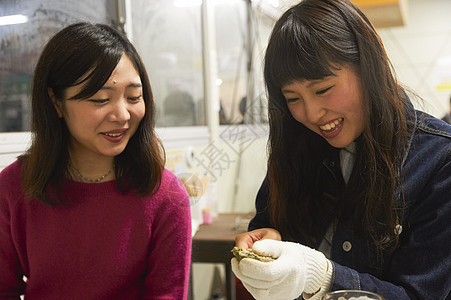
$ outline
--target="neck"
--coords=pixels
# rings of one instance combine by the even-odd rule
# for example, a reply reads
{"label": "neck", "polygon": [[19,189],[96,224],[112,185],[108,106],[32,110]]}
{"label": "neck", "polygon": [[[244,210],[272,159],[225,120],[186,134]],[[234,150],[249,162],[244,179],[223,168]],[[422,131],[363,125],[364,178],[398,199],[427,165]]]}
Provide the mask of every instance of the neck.
{"label": "neck", "polygon": [[86,182],[100,182],[115,179],[114,166],[114,157],[107,157],[107,159],[79,159],[71,155],[69,163],[69,171],[73,179],[77,181]]}

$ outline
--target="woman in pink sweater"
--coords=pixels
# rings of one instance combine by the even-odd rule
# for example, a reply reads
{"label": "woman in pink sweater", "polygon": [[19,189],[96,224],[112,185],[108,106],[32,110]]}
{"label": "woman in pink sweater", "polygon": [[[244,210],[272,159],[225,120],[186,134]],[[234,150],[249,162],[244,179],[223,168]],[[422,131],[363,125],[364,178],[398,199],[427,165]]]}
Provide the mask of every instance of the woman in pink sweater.
{"label": "woman in pink sweater", "polygon": [[164,169],[164,150],[154,131],[154,103],[146,70],[135,48],[123,35],[106,25],[79,23],[67,27],[58,33],[48,42],[37,64],[33,81],[32,102],[32,143],[28,151],[0,173],[0,299],[18,299],[23,293],[26,299],[183,299],[187,296],[191,249],[191,222],[188,195],[175,175]]}

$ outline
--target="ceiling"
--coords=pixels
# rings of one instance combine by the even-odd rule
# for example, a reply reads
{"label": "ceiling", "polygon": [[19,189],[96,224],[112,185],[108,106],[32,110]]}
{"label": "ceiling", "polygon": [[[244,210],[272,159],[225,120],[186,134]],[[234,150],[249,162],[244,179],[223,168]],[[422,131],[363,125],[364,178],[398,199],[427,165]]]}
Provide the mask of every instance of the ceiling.
{"label": "ceiling", "polygon": [[[405,25],[407,20],[408,0],[350,0],[352,1],[361,8],[376,28],[382,28]],[[253,0],[252,2],[265,8],[277,19],[286,9],[300,2],[298,0]],[[273,7],[278,4],[277,8]]]}

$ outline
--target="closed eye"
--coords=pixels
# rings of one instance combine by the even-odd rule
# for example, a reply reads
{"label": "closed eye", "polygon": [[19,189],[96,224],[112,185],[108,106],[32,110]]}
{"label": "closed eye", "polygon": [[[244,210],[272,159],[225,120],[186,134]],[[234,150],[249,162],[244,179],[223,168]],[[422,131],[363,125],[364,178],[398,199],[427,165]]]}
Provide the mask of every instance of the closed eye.
{"label": "closed eye", "polygon": [[330,87],[320,90],[316,92],[317,95],[321,95],[324,94],[332,88],[334,86],[330,86]]}
{"label": "closed eye", "polygon": [[128,99],[134,101],[141,100],[142,98],[141,94],[140,96],[134,97],[128,97]]}
{"label": "closed eye", "polygon": [[287,103],[293,103],[301,99],[299,98],[286,98]]}
{"label": "closed eye", "polygon": [[89,101],[95,104],[103,104],[109,101],[109,99],[90,99]]}

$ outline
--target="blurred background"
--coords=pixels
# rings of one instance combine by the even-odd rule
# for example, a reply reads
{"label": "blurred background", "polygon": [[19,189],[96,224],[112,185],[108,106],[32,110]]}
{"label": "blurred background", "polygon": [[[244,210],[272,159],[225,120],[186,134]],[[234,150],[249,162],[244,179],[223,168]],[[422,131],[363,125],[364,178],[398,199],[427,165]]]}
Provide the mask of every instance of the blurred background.
{"label": "blurred background", "polygon": [[[202,198],[193,202],[193,234],[202,222],[201,210],[208,206],[214,216],[223,213],[252,213],[256,194],[266,172],[267,112],[267,101],[262,74],[262,62],[267,41],[273,25],[283,11],[299,1],[276,0],[6,0],[0,0],[0,170],[14,160],[16,156],[27,148],[30,140],[30,92],[33,69],[46,41],[55,33],[67,25],[79,21],[107,23],[126,33],[140,53],[148,71],[157,107],[157,131],[167,151],[167,167],[181,178],[200,178]],[[451,92],[451,23],[449,19],[451,0],[355,0],[374,24],[384,43],[399,81],[416,92],[424,101],[414,103],[416,107],[440,118],[450,110],[449,103]],[[224,273],[211,266],[194,264],[194,298],[207,299],[212,298],[211,287]]]}

